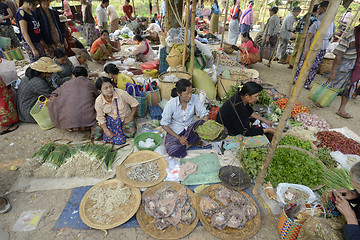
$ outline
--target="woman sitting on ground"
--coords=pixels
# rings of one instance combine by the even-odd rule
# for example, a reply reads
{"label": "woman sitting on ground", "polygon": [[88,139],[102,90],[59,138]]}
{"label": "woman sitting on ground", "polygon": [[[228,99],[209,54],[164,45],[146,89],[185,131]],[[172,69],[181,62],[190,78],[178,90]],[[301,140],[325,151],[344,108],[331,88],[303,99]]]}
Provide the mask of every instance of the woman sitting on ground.
{"label": "woman sitting on ground", "polygon": [[132,53],[133,56],[135,56],[137,61],[144,62],[153,61],[155,58],[155,54],[149,43],[145,40],[139,35],[135,35],[134,38],[134,40],[138,46],[135,49]]}
{"label": "woman sitting on ground", "polygon": [[[336,209],[342,214],[335,218],[310,217],[303,223],[297,239],[302,240],[312,239],[321,240],[329,239],[334,240],[339,240],[343,239],[348,240],[356,240],[360,239],[360,193],[360,162],[358,162],[352,166],[350,170],[350,177],[354,190],[350,190],[343,187],[333,191],[331,190],[326,190],[321,197],[322,201],[325,207],[329,202],[330,196],[333,195],[335,202]],[[340,224],[341,220],[345,220],[344,223],[346,225]]]}
{"label": "woman sitting on ground", "polygon": [[72,77],[72,72],[74,68],[72,63],[68,58],[66,51],[63,49],[56,49],[54,52],[54,57],[53,61],[62,68],[62,71],[54,73],[52,77],[54,81],[57,85],[58,87],[60,86],[67,81]]}
{"label": "woman sitting on ground", "polygon": [[119,74],[119,69],[117,68],[115,64],[109,63],[111,64],[107,64],[104,68],[104,70],[114,82],[116,84],[117,88],[121,89],[126,90],[126,85],[127,83],[136,84],[136,82],[130,77],[124,74],[120,73]]}
{"label": "woman sitting on ground", "polygon": [[20,120],[26,122],[36,122],[30,114],[30,111],[36,103],[40,95],[42,95],[48,98],[50,97],[55,88],[51,77],[55,72],[62,71],[62,68],[54,62],[51,58],[47,57],[42,57],[37,61],[31,64],[29,68],[28,67],[26,71],[25,76],[21,81],[18,88],[17,95],[17,107]]}
{"label": "woman sitting on ground", "polygon": [[238,59],[239,62],[245,65],[254,64],[261,61],[259,49],[257,48],[249,34],[249,32],[245,32],[241,34],[242,36],[242,44],[239,48]]}
{"label": "woman sitting on ground", "polygon": [[113,51],[117,51],[119,50],[111,46],[109,37],[109,33],[107,30],[103,30],[102,29],[100,38],[99,38],[95,41],[94,42],[91,47],[90,52],[92,59],[100,63],[100,64],[104,64],[108,60],[112,61],[116,59],[112,56]]}
{"label": "woman sitting on ground", "polygon": [[74,67],[81,66],[85,67],[88,72],[89,79],[90,78],[95,77],[98,77],[98,73],[91,73],[89,72],[89,68],[86,62],[88,61],[92,61],[92,59],[85,48],[74,48],[70,49],[75,53],[75,56],[73,56],[69,57],[69,59],[73,65]]}
{"label": "woman sitting on ground", "polygon": [[[208,112],[202,104],[197,96],[192,94],[192,86],[189,80],[181,79],[176,83],[176,87],[171,92],[172,99],[168,101],[164,109],[160,123],[162,127],[167,133],[165,140],[165,147],[168,154],[175,157],[185,157],[187,154],[187,149],[192,146],[201,144],[201,141],[198,136],[194,131],[195,127],[208,120]],[[202,120],[194,121],[194,112]]]}
{"label": "woman sitting on ground", "polygon": [[101,91],[101,95],[96,98],[95,107],[97,114],[96,118],[100,127],[104,130],[103,139],[104,141],[120,145],[126,143],[126,138],[132,138],[135,134],[137,129],[134,119],[137,110],[138,102],[136,99],[129,95],[126,91],[119,89],[113,87],[112,79],[105,77],[99,77],[96,82],[96,88]]}
{"label": "woman sitting on ground", "polygon": [[71,131],[83,131],[89,129],[96,121],[95,100],[97,96],[97,90],[94,83],[91,82],[88,78],[88,73],[85,67],[81,66],[76,66],[73,71],[73,78],[66,82],[52,93],[51,99],[48,103],[49,114],[54,127],[62,129],[68,129]]}
{"label": "woman sitting on ground", "polygon": [[160,43],[159,34],[162,30],[160,26],[156,23],[155,19],[152,19],[150,25],[149,23],[149,27],[144,31],[150,34],[150,36],[146,37],[154,44],[158,44]]}
{"label": "woman sitting on ground", "polygon": [[[216,119],[217,122],[224,125],[227,129],[230,136],[227,138],[228,142],[236,144],[241,143],[246,139],[251,140],[252,139],[264,143],[261,145],[267,145],[269,142],[264,134],[275,134],[275,129],[271,127],[275,124],[273,122],[262,117],[259,114],[255,113],[250,104],[254,104],[257,102],[259,95],[263,88],[258,84],[251,81],[239,86],[239,91],[222,105]],[[262,122],[266,124],[270,128],[255,127],[251,126],[252,119],[257,119]]]}

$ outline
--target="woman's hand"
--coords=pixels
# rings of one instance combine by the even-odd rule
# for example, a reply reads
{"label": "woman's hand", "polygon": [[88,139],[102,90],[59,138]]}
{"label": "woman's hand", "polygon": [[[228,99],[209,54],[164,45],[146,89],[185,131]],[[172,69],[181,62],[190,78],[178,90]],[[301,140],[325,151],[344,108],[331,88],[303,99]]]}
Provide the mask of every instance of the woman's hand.
{"label": "woman's hand", "polygon": [[33,50],[32,48],[33,55],[36,57],[34,58],[39,58],[40,56],[39,52],[34,48]]}
{"label": "woman's hand", "polygon": [[356,195],[356,192],[350,190],[343,187],[336,190],[336,191],[343,196],[344,199],[349,200],[353,200],[359,197],[357,193]]}
{"label": "woman's hand", "polygon": [[113,138],[114,136],[114,134],[108,129],[104,131],[104,134],[109,138]]}
{"label": "woman's hand", "polygon": [[134,118],[132,118],[129,116],[125,118],[124,121],[125,126],[126,125],[130,123],[133,119]]}
{"label": "woman's hand", "polygon": [[186,137],[182,136],[180,136],[177,138],[182,145],[184,145],[188,146],[189,145]]}
{"label": "woman's hand", "polygon": [[269,127],[271,127],[275,125],[275,123],[273,121],[267,120],[262,121]]}
{"label": "woman's hand", "polygon": [[266,133],[275,134],[276,129],[271,127],[267,128],[263,130],[265,134]]}
{"label": "woman's hand", "polygon": [[336,190],[332,193],[334,193],[336,200],[335,205],[336,207],[344,216],[346,218],[347,224],[351,224],[358,225],[358,220],[357,220],[355,212],[352,209],[348,201]]}

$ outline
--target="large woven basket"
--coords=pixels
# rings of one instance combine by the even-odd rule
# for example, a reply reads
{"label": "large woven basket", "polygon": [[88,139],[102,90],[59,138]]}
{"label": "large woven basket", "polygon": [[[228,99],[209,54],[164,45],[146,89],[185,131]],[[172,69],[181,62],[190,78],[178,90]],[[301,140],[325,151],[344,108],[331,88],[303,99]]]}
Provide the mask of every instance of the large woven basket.
{"label": "large woven basket", "polygon": [[225,78],[220,75],[219,74],[217,85],[217,91],[218,97],[222,98],[223,97],[227,94],[225,93],[228,92],[231,88],[233,86],[239,86],[242,81],[245,81],[238,78],[239,79],[231,79]]}
{"label": "large woven basket", "polygon": [[165,72],[159,75],[159,79],[158,85],[160,90],[161,98],[164,99],[169,100],[171,96],[171,91],[175,86],[176,82],[169,82],[162,80],[167,76],[174,75],[178,77],[180,79],[186,79],[192,82],[192,78],[191,74],[186,72],[180,71],[167,71],[169,72]]}
{"label": "large woven basket", "polygon": [[280,218],[277,226],[280,236],[281,240],[296,240],[302,225],[302,224],[295,222],[288,217],[287,212],[289,212],[292,208],[296,206],[296,204],[287,204],[284,208],[280,216]]}
{"label": "large woven basket", "polygon": [[324,58],[320,65],[320,66],[317,73],[322,75],[330,72],[331,70],[334,59]]}

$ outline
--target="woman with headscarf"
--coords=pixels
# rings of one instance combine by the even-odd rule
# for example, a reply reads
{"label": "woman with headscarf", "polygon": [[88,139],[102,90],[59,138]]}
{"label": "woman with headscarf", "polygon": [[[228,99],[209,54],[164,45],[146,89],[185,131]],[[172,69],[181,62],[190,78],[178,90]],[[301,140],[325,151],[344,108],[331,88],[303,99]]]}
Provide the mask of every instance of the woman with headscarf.
{"label": "woman with headscarf", "polygon": [[46,56],[46,53],[44,49],[47,49],[47,46],[42,37],[40,27],[40,23],[33,13],[37,6],[38,2],[37,0],[20,0],[19,3],[20,7],[16,14],[16,20],[20,30],[22,43],[25,50],[28,55],[31,62],[35,62],[41,57]]}
{"label": "woman with headscarf", "polygon": [[250,32],[251,26],[253,23],[253,13],[252,8],[254,4],[254,1],[252,0],[250,0],[248,6],[244,11],[241,16],[240,20],[240,24],[241,30],[240,28],[241,33],[248,32]]}
{"label": "woman with headscarf", "polygon": [[36,61],[32,63],[29,68],[27,68],[24,79],[23,77],[18,88],[17,97],[17,105],[19,117],[20,120],[26,122],[35,122],[34,118],[31,116],[30,111],[38,100],[39,96],[43,95],[47,98],[50,98],[51,94],[55,89],[54,85],[52,81],[51,77],[54,73],[62,70],[62,68],[54,62],[51,58],[47,57],[43,57]]}
{"label": "woman with headscarf", "polygon": [[59,16],[56,10],[50,9],[50,0],[40,0],[40,6],[34,12],[35,17],[39,20],[40,24],[41,35],[48,47],[47,54],[49,57],[53,57],[55,49],[67,47],[67,44],[65,32],[60,22]]}
{"label": "woman with headscarf", "polygon": [[239,19],[241,15],[241,11],[239,5],[240,5],[240,1],[238,0],[234,0],[234,6],[231,8],[230,13],[229,34],[228,32],[228,43],[234,45],[236,44],[239,36]]}
{"label": "woman with headscarf", "polygon": [[219,20],[220,8],[217,0],[213,0],[213,3],[211,9],[211,13],[210,28],[210,32],[213,33],[217,33],[218,31]]}

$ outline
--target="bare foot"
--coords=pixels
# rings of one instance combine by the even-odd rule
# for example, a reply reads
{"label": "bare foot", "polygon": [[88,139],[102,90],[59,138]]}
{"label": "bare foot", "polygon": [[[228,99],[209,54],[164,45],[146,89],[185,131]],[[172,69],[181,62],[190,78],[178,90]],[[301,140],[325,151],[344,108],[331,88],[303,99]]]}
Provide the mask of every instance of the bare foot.
{"label": "bare foot", "polygon": [[352,117],[349,113],[337,111],[336,114],[341,117],[347,119],[353,118]]}

